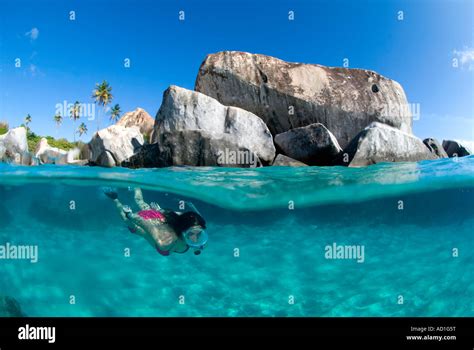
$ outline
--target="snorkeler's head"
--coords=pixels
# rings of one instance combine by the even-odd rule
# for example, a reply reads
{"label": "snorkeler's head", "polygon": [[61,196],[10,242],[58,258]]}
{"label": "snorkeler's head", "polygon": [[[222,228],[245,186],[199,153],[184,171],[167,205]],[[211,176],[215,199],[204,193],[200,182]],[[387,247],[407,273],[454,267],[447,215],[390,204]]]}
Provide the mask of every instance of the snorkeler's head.
{"label": "snorkeler's head", "polygon": [[195,226],[199,226],[203,228],[204,230],[206,227],[206,223],[202,216],[199,214],[195,212],[191,211],[184,213],[180,215],[178,220],[178,224],[181,230],[184,231],[190,228]]}
{"label": "snorkeler's head", "polygon": [[195,255],[200,255],[202,251],[205,247],[208,241],[208,236],[205,229],[198,225],[197,226],[193,226],[183,232],[183,238],[186,243],[188,247],[193,249]]}
{"label": "snorkeler's head", "polygon": [[193,211],[188,211],[180,215],[174,212],[167,212],[167,221],[175,230],[178,236],[185,241],[188,246],[193,249],[195,255],[199,255],[206,245],[208,240],[208,236],[205,230],[206,226],[206,223],[203,217],[199,214]]}
{"label": "snorkeler's head", "polygon": [[171,225],[181,238],[184,232],[192,227],[198,226],[205,230],[206,227],[206,223],[202,216],[197,213],[192,211],[186,212],[180,215],[173,211],[166,211],[164,214],[169,225]]}

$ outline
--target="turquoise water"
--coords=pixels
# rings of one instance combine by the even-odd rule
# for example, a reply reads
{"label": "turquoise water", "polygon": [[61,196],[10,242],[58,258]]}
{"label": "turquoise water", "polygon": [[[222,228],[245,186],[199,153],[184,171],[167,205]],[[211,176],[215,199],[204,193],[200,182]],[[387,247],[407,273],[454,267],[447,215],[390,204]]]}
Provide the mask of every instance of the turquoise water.
{"label": "turquoise water", "polygon": [[[38,245],[38,263],[22,260],[0,260],[0,294],[15,296],[28,316],[474,316],[474,157],[413,163],[381,164],[359,169],[332,167],[239,169],[207,168],[181,168],[132,170],[61,166],[21,167],[0,164],[0,244]],[[133,204],[130,186],[143,187],[146,201],[177,209],[179,200],[191,200],[207,220],[210,242],[203,254],[160,256],[141,238],[130,234],[120,219],[111,202],[101,192],[101,186],[116,186],[123,202]],[[325,247],[331,244],[364,246],[364,261],[360,263],[353,259],[325,259]]]}

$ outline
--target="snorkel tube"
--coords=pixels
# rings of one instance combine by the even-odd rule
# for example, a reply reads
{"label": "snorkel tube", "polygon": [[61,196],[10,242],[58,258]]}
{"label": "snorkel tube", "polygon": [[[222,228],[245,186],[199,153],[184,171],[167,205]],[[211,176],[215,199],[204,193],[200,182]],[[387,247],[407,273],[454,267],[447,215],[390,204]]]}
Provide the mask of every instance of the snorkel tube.
{"label": "snorkel tube", "polygon": [[192,202],[188,202],[186,201],[184,202],[185,206],[186,207],[190,209],[190,211],[193,211],[202,217],[201,213],[199,212]]}

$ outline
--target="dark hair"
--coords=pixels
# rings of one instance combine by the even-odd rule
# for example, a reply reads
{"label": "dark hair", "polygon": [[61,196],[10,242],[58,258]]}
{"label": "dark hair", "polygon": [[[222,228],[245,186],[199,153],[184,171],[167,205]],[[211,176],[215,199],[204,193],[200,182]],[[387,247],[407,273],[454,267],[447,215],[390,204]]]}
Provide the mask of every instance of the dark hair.
{"label": "dark hair", "polygon": [[165,215],[167,223],[174,229],[179,237],[182,237],[183,232],[190,228],[190,227],[198,225],[202,227],[202,228],[206,228],[206,223],[202,216],[193,211],[185,212],[180,215],[173,211],[165,211],[164,215]]}

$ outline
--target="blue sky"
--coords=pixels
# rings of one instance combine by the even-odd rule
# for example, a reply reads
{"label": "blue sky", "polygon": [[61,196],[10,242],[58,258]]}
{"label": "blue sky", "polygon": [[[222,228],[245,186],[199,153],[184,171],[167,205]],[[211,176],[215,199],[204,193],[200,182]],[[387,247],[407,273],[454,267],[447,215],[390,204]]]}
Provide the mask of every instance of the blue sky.
{"label": "blue sky", "polygon": [[[266,54],[290,61],[337,66],[342,66],[344,58],[348,58],[350,67],[374,70],[401,83],[411,103],[420,103],[421,117],[414,122],[414,133],[420,137],[474,139],[474,87],[473,2],[429,0],[399,1],[382,0],[360,1],[275,0],[271,1],[144,0],[46,0],[40,1],[0,0],[0,120],[7,120],[12,127],[21,124],[28,113],[33,117],[31,128],[38,134],[73,138],[74,124],[67,117],[59,129],[52,123],[57,103],[72,102],[92,103],[91,94],[96,83],[106,79],[113,87],[114,103],[119,103],[123,111],[132,110],[139,106],[145,109],[154,117],[160,106],[163,91],[172,83],[192,90],[199,66],[207,54],[225,50],[236,50]],[[84,120],[90,133],[82,138],[87,141],[96,129],[95,122]],[[295,21],[288,21],[288,11],[295,11]],[[185,11],[185,20],[180,22],[178,16],[181,10]],[[130,58],[131,68],[124,68],[125,58]],[[16,58],[21,58],[21,68],[14,67]],[[69,20],[70,11],[75,11],[75,21]],[[403,11],[403,20],[398,20],[399,11]],[[458,58],[458,67],[453,67],[454,58]],[[109,122],[103,118],[102,126]]]}

